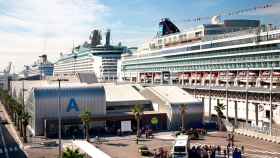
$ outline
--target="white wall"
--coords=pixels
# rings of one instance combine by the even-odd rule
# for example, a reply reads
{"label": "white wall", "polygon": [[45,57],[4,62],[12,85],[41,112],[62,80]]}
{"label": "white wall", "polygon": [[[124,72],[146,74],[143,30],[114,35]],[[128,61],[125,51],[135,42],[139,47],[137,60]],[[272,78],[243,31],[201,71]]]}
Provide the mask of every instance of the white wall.
{"label": "white wall", "polygon": [[99,81],[103,76],[101,72],[102,62],[102,57],[100,56],[93,56],[94,62],[93,66],[94,70],[95,73]]}

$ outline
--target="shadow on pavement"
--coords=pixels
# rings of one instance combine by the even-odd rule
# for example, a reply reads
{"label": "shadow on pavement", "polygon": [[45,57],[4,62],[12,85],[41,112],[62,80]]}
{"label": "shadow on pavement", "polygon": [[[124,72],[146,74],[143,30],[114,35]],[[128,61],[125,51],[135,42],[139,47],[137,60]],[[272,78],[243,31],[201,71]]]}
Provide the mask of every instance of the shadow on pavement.
{"label": "shadow on pavement", "polygon": [[[8,152],[8,156],[11,158],[27,158],[27,157],[24,152],[19,146],[15,140],[11,135],[7,129],[3,124],[0,124],[0,128],[2,128],[2,130],[6,146],[6,149],[4,145],[1,138],[0,149],[2,149],[2,151],[6,151],[5,150]],[[4,152],[2,152],[1,154],[0,152],[0,157],[3,158],[1,157],[5,158],[6,157]],[[1,132],[0,134],[2,134]]]}

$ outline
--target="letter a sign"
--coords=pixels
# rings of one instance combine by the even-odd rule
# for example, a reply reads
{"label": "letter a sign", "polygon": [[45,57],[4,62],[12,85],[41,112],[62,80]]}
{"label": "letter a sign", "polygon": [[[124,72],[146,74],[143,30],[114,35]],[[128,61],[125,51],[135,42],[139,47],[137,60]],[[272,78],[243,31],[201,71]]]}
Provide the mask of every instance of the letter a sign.
{"label": "letter a sign", "polygon": [[76,102],[73,98],[71,98],[68,104],[67,111],[68,112],[69,112],[73,109],[78,112],[79,110],[78,106]]}

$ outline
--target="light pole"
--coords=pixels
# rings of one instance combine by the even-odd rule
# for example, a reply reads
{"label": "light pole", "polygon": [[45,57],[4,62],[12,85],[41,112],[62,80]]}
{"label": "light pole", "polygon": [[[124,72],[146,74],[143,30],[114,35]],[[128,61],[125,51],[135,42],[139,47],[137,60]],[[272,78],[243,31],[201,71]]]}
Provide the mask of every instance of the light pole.
{"label": "light pole", "polygon": [[75,53],[73,57],[74,59],[74,64],[73,64],[74,66],[73,71],[75,76],[76,70],[76,64],[77,54]]}
{"label": "light pole", "polygon": [[61,81],[63,81],[63,79],[62,79],[58,78],[60,79],[55,80],[58,81],[58,128],[60,129],[58,129],[59,145],[59,156],[57,157],[62,158],[62,151],[61,136],[61,107],[60,94],[61,96],[60,92],[61,86]]}
{"label": "light pole", "polygon": [[212,68],[210,69],[209,78],[209,120],[211,120],[211,86],[212,78],[211,80],[212,72]]}

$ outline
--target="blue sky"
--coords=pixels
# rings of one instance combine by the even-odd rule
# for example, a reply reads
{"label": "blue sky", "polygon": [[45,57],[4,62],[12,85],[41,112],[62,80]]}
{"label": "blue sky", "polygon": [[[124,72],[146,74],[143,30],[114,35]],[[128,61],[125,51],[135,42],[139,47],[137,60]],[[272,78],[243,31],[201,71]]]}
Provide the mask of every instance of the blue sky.
{"label": "blue sky", "polygon": [[222,17],[222,19],[240,18],[259,19],[264,23],[271,23],[276,25],[280,25],[280,20],[279,16],[280,4],[280,0],[50,0],[46,1],[36,0],[0,0],[0,66],[2,67],[10,61],[14,62],[16,66],[16,71],[22,69],[23,65],[30,64],[37,59],[37,57],[43,53],[47,53],[53,62],[58,58],[60,52],[67,52],[72,48],[73,44],[78,45],[89,39],[88,38],[90,30],[97,28],[104,31],[109,28],[112,32],[112,42],[117,44],[120,40],[124,45],[133,46],[137,46],[156,35],[159,20],[164,17],[168,17],[178,25],[181,30],[204,23],[208,23],[209,21],[194,22],[188,23],[183,21],[186,19],[216,15],[220,13],[224,13],[266,4],[273,4],[272,8],[259,10],[229,17]]}

